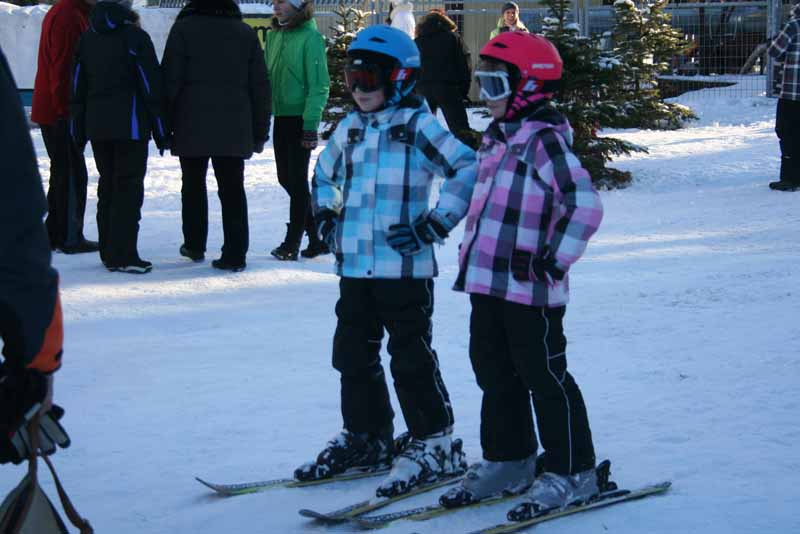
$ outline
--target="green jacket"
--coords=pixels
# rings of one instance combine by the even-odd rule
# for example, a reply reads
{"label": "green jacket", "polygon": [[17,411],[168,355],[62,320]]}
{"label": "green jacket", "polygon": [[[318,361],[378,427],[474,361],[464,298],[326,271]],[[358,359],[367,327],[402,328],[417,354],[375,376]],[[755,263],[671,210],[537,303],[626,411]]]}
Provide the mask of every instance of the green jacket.
{"label": "green jacket", "polygon": [[265,51],[266,60],[272,83],[272,112],[274,117],[287,116],[303,116],[303,130],[317,131],[329,94],[330,82],[327,65],[325,42],[317,27],[315,21],[311,19],[292,29],[271,30],[267,32]]}

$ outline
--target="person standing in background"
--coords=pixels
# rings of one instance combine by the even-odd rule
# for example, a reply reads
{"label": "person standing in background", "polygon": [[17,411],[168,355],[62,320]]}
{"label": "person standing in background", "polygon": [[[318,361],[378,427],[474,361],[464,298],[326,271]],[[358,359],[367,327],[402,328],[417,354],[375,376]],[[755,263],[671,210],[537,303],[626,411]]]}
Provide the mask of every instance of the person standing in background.
{"label": "person standing in background", "polygon": [[528,30],[524,23],[519,18],[520,12],[518,4],[512,1],[510,1],[503,4],[501,12],[502,14],[497,26],[490,34],[490,39],[495,37],[501,33],[509,31],[519,31],[528,32]]}
{"label": "person standing in background", "polygon": [[782,191],[800,191],[800,3],[792,7],[790,19],[768,49],[768,54],[774,59],[783,63],[782,70],[782,84],[776,112],[776,122],[775,129],[780,142],[781,156],[780,180],[769,183],[770,189]]}
{"label": "person standing in background", "polygon": [[279,182],[290,196],[290,214],[285,240],[270,253],[279,260],[297,261],[303,233],[308,234],[309,246],[301,252],[303,257],[310,258],[330,252],[328,248],[316,235],[310,208],[308,169],[311,151],[317,146],[317,131],[329,93],[330,80],[327,67],[325,43],[313,18],[313,5],[310,1],[296,0],[275,0],[273,4],[274,16],[271,29],[267,34],[265,52],[267,65],[272,81],[272,108],[275,118],[273,130],[273,142]]}
{"label": "person standing in background", "polygon": [[224,240],[221,257],[211,262],[214,268],[235,272],[245,269],[249,238],[248,212],[244,181],[244,163],[254,152],[261,153],[268,138],[271,100],[269,79],[260,43],[254,30],[242,21],[241,11],[233,0],[191,0],[180,12],[169,34],[162,64],[167,95],[169,121],[173,131],[171,152],[180,157],[182,173],[182,215],[184,240],[179,253],[194,261],[203,261],[208,234],[208,206],[206,180],[209,158],[214,168],[222,210]]}
{"label": "person standing in background", "polygon": [[465,130],[470,130],[464,102],[468,95],[471,79],[470,53],[461,37],[457,32],[457,26],[442,10],[434,9],[425,16],[417,27],[417,37],[415,41],[420,51],[422,66],[417,89],[426,99],[432,113],[436,114],[437,109],[441,108],[450,131],[461,139]]}
{"label": "person standing in background", "polygon": [[88,29],[88,14],[96,0],[59,0],[44,17],[38,52],[38,66],[35,80],[31,116],[32,121],[40,125],[43,138],[50,161],[49,189],[47,194],[48,210],[46,225],[51,249],[70,254],[98,251],[98,242],[86,240],[83,231],[87,195],[88,175],[83,153],[73,143],[68,130],[70,84],[74,52],[79,38]]}
{"label": "person standing in background", "polygon": [[153,264],[140,258],[138,252],[139,223],[144,196],[144,185],[151,132],[160,151],[168,148],[167,130],[161,119],[162,95],[161,71],[152,41],[147,33],[139,27],[139,16],[131,10],[131,0],[100,0],[91,15],[91,29],[81,37],[76,51],[71,110],[71,132],[77,145],[82,148],[90,139],[99,174],[97,216],[101,260],[109,271],[141,274],[150,272]]}

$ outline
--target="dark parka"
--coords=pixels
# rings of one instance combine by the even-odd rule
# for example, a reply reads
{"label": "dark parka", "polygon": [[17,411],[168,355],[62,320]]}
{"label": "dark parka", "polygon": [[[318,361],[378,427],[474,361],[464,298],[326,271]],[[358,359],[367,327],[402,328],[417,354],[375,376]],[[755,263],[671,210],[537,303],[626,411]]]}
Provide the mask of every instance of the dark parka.
{"label": "dark parka", "polygon": [[138,14],[118,4],[100,1],[91,12],[89,30],[83,34],[77,47],[73,78],[73,93],[71,103],[71,133],[80,147],[87,139],[97,141],[150,140],[151,134],[159,147],[165,146],[167,130],[161,115],[163,93],[161,72],[152,42],[148,34],[138,26]]}
{"label": "dark parka", "polygon": [[3,342],[3,354],[6,366],[19,368],[28,367],[49,373],[59,367],[63,334],[59,301],[57,273],[50,265],[51,253],[43,220],[47,207],[36,158],[18,93],[4,55],[0,50],[0,165],[0,338]]}
{"label": "dark parka", "polygon": [[255,31],[243,21],[239,7],[231,0],[193,0],[181,10],[169,34],[163,59],[163,65],[168,103],[168,117],[173,130],[172,154],[183,157],[203,157],[212,156],[248,158],[267,141],[271,115],[271,89],[262,49]]}
{"label": "dark parka", "polygon": [[433,83],[457,86],[460,96],[466,96],[471,80],[470,53],[460,35],[455,32],[456,26],[454,22],[444,15],[437,12],[431,12],[424,17],[417,27],[417,37],[415,41],[420,51],[421,65],[419,84],[424,85]]}

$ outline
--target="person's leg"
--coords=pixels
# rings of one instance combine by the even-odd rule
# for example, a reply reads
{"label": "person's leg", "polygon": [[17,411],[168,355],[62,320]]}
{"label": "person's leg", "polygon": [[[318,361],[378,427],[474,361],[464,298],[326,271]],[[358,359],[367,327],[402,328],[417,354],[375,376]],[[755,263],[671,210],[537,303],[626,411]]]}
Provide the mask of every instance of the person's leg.
{"label": "person's leg", "polygon": [[353,278],[340,278],[340,297],[336,305],[337,324],[333,345],[333,367],[341,373],[341,406],[344,428],[352,432],[363,433],[373,433],[392,424],[394,413],[392,409],[384,372],[380,359],[380,351],[383,329],[377,318],[370,286],[373,281]]}
{"label": "person's leg", "polygon": [[96,220],[97,222],[100,258],[104,265],[111,266],[117,261],[111,247],[111,224],[112,202],[114,195],[115,150],[113,142],[91,141],[94,158],[98,173]]}
{"label": "person's leg", "polygon": [[111,206],[111,246],[118,263],[123,266],[141,262],[138,252],[138,238],[139,224],[144,196],[144,182],[148,153],[148,143],[144,141],[120,141],[114,143],[115,154],[114,175],[114,193]]}
{"label": "person's leg", "polygon": [[67,216],[66,204],[67,192],[68,163],[67,148],[63,142],[63,134],[57,123],[53,125],[42,125],[41,130],[43,139],[50,161],[50,175],[47,195],[48,207],[48,212],[45,222],[52,249],[61,248],[64,244],[66,236]]}
{"label": "person's leg", "polygon": [[65,142],[67,146],[66,153],[68,160],[69,175],[67,186],[67,207],[65,248],[73,247],[74,251],[94,251],[95,247],[85,247],[84,222],[87,198],[88,176],[84,155],[73,142],[68,129],[65,125],[64,132]]}
{"label": "person's leg", "polygon": [[531,391],[540,439],[545,452],[545,470],[562,475],[571,475],[591,469],[595,466],[595,454],[585,405],[580,391],[572,376],[567,371],[566,349],[567,341],[563,331],[563,319],[566,307],[542,308],[506,302],[504,317],[510,352],[518,373]]}
{"label": "person's leg", "polygon": [[534,431],[530,392],[520,378],[511,359],[507,342],[503,316],[504,300],[484,295],[471,295],[470,340],[469,348],[471,364],[479,387],[483,392],[481,411],[481,442],[484,459],[497,462],[527,459],[536,452],[537,443]]}
{"label": "person's leg", "polygon": [[212,162],[218,185],[218,194],[221,204],[224,240],[221,259],[229,265],[244,265],[249,245],[249,232],[247,203],[244,185],[244,162],[243,158],[223,157],[212,157]]}
{"label": "person's leg", "polygon": [[292,139],[288,143],[287,150],[288,156],[288,172],[290,203],[289,244],[298,250],[304,230],[314,234],[313,223],[310,217],[310,196],[308,178],[310,157],[311,151],[303,147],[301,143],[302,135],[302,117],[293,117],[294,121],[290,130]]}
{"label": "person's leg", "polygon": [[377,313],[389,334],[388,350],[391,355],[391,369],[399,402],[409,431],[414,438],[421,439],[450,429],[454,422],[453,412],[448,392],[442,379],[437,355],[431,346],[432,337],[433,279],[402,279],[398,280],[382,279],[374,281]]}
{"label": "person's leg", "polygon": [[208,229],[208,205],[206,179],[208,163],[208,157],[199,157],[193,158],[179,157],[182,174],[181,178],[182,182],[181,195],[183,244],[188,252],[200,254],[206,252]]}

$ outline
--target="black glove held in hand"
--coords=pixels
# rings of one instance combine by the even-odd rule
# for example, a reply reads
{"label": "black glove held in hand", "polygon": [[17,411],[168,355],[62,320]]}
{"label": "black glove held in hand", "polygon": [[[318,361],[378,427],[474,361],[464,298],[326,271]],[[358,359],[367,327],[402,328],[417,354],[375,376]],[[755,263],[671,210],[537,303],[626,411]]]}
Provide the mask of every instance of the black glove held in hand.
{"label": "black glove held in hand", "polygon": [[420,216],[411,224],[404,223],[391,225],[387,237],[388,244],[396,251],[404,256],[414,255],[422,251],[423,247],[434,242],[443,243],[449,232],[434,213],[430,212]]}
{"label": "black glove held in hand", "polygon": [[336,231],[338,224],[338,214],[334,211],[330,209],[323,209],[314,216],[317,235],[329,248],[333,252],[335,252],[336,238]]}
{"label": "black glove held in hand", "polygon": [[511,263],[511,270],[514,279],[518,281],[540,281],[545,283],[549,286],[553,286],[555,282],[563,279],[565,275],[564,271],[557,267],[555,258],[547,245],[539,256],[533,256],[530,251],[515,249],[512,254]]}
{"label": "black glove held in hand", "polygon": [[318,142],[317,131],[304,130],[302,133],[302,137],[301,142],[304,148],[314,150],[317,146]]}
{"label": "black glove held in hand", "polygon": [[37,371],[25,369],[14,369],[0,368],[0,463],[14,462],[19,463],[27,458],[29,450],[23,446],[19,448],[12,442],[34,415],[39,411],[47,393],[47,380],[45,376]]}
{"label": "black glove held in hand", "polygon": [[[41,455],[50,455],[56,453],[57,447],[66,448],[71,444],[68,434],[58,421],[64,416],[64,409],[57,405],[53,405],[50,411],[44,414],[40,415],[38,429],[38,445]],[[29,427],[27,424],[19,428],[9,439],[10,448],[5,444],[0,444],[0,451],[4,449],[10,452],[10,461],[16,464],[28,459],[31,453],[31,439]]]}

